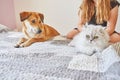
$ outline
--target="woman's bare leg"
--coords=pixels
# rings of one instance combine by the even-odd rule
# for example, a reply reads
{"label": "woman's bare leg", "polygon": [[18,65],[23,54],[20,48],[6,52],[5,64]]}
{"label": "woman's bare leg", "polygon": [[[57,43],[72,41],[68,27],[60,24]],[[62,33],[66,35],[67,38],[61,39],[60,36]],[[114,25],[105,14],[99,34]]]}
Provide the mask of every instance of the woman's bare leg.
{"label": "woman's bare leg", "polygon": [[120,42],[120,34],[118,33],[113,33],[110,37],[110,42],[113,43]]}

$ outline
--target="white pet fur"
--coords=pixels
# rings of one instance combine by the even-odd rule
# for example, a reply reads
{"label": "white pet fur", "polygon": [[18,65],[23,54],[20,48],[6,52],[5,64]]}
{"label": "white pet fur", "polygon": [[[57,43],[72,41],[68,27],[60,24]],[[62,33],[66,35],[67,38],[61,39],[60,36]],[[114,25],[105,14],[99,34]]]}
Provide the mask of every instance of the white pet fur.
{"label": "white pet fur", "polygon": [[105,48],[109,46],[109,35],[108,34],[102,26],[98,25],[97,26],[95,25],[86,25],[88,26],[83,26],[83,28],[81,32],[74,37],[72,41],[67,45],[76,47],[77,51],[88,55],[91,55],[96,52],[100,52],[105,49]]}

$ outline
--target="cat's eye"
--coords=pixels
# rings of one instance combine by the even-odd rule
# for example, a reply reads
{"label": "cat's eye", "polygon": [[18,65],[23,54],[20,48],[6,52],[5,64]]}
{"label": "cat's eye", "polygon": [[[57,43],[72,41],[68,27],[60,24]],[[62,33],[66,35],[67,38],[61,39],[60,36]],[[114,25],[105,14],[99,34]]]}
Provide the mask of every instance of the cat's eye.
{"label": "cat's eye", "polygon": [[85,37],[89,39],[91,37],[89,35],[85,35],[87,36]]}
{"label": "cat's eye", "polygon": [[99,36],[94,36],[94,39],[97,39],[98,37]]}

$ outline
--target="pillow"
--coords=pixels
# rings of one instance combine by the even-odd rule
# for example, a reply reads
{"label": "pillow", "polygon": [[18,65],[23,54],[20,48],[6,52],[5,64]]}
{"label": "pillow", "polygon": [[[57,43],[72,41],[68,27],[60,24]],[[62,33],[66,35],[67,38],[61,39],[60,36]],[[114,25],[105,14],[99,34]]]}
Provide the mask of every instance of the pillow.
{"label": "pillow", "polygon": [[0,33],[4,33],[9,31],[12,30],[4,25],[0,24]]}

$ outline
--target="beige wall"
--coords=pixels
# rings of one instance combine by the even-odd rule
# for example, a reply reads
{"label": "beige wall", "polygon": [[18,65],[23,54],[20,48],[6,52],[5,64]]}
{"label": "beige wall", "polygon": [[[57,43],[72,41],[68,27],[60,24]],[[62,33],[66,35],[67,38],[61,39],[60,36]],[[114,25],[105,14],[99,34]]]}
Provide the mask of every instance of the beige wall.
{"label": "beige wall", "polygon": [[[21,24],[19,18],[19,13],[23,11],[35,11],[43,13],[45,17],[45,21],[44,21],[45,23],[50,25],[54,27],[56,29],[62,34],[66,34],[67,33],[73,28],[77,26],[78,21],[78,17],[77,13],[79,8],[79,6],[82,0],[14,0],[15,10],[17,25],[17,27],[21,28]],[[120,12],[119,14],[119,20],[117,24],[118,25],[120,25]],[[120,26],[118,27],[119,29],[120,27]],[[119,30],[120,32],[120,29]]]}
{"label": "beige wall", "polygon": [[[118,18],[116,26],[117,26],[116,29],[116,31],[120,32],[120,5],[119,7],[119,11]],[[119,1],[120,3],[120,0],[118,0]]]}
{"label": "beige wall", "polygon": [[43,13],[45,17],[45,21],[44,21],[45,23],[50,25],[54,27],[56,29],[62,34],[66,34],[67,33],[74,27],[76,27],[78,19],[78,15],[77,14],[81,0],[14,0],[15,7],[15,11],[17,23],[17,25],[20,29],[21,25],[19,18],[19,13],[23,11],[35,11]]}
{"label": "beige wall", "polygon": [[116,26],[116,31],[120,33],[120,8],[119,6],[119,11],[118,18]]}

